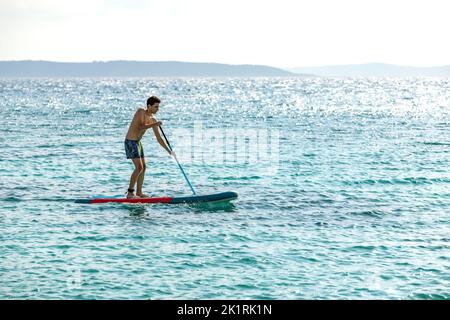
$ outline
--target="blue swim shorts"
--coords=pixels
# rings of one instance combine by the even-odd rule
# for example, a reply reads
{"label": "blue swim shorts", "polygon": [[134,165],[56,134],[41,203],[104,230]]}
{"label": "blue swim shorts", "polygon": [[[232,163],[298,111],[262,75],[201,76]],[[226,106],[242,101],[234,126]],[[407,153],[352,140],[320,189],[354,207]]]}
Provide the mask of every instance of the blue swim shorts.
{"label": "blue swim shorts", "polygon": [[144,153],[141,141],[139,140],[133,140],[125,139],[125,150],[127,159],[144,158]]}

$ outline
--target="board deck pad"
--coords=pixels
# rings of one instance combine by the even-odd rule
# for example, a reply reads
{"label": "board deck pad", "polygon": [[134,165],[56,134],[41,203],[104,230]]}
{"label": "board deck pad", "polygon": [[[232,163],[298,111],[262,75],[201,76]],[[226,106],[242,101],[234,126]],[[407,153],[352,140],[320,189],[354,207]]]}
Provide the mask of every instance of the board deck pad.
{"label": "board deck pad", "polygon": [[201,195],[180,196],[174,197],[161,197],[139,198],[133,198],[129,199],[125,198],[109,198],[97,197],[86,199],[79,199],[75,200],[75,203],[95,204],[96,203],[165,203],[170,204],[193,203],[218,202],[221,201],[230,201],[235,199],[238,197],[238,193],[229,191],[215,194]]}

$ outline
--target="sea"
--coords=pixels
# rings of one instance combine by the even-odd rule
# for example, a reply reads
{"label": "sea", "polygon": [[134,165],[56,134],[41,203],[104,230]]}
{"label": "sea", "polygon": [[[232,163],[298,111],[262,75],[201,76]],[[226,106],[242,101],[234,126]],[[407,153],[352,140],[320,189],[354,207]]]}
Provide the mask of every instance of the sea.
{"label": "sea", "polygon": [[[186,78],[0,78],[0,299],[7,299],[305,299],[450,299],[450,78],[328,78],[320,77]],[[162,99],[157,117],[180,163],[197,194],[210,194],[228,191],[238,192],[238,198],[230,202],[206,204],[81,204],[73,201],[97,197],[125,197],[134,164],[125,156],[124,141],[132,116],[152,94]],[[193,194],[175,160],[163,149],[150,128],[142,139],[147,166],[143,191],[152,196],[179,196]]]}

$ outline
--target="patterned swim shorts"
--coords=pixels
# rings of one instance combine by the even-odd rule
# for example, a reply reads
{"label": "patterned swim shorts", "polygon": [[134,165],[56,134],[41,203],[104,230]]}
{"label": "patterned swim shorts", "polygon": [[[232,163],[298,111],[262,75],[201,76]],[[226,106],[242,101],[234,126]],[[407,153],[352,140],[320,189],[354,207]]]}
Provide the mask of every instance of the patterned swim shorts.
{"label": "patterned swim shorts", "polygon": [[125,150],[127,159],[144,158],[144,153],[142,145],[140,140],[133,140],[125,139]]}

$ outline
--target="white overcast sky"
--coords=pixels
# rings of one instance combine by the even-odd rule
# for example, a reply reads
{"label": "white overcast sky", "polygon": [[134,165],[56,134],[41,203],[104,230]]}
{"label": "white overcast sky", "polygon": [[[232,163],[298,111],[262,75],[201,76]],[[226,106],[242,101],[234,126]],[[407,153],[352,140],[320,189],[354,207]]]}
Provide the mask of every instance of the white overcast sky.
{"label": "white overcast sky", "polygon": [[450,1],[446,0],[229,0],[35,0],[0,0],[0,60],[21,60],[25,59],[63,61],[125,60],[214,62],[236,64],[263,64],[278,67],[295,67],[378,62],[417,66],[450,65]]}

